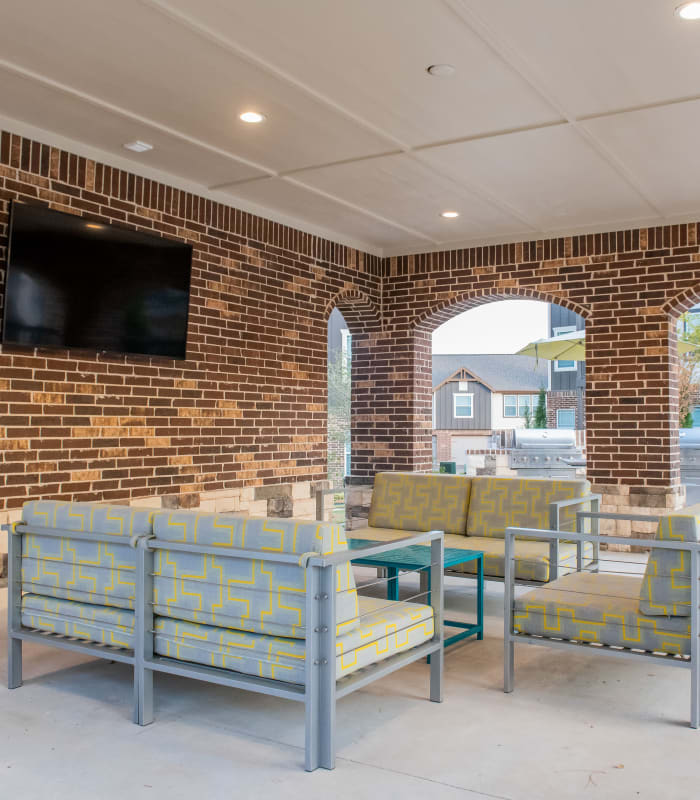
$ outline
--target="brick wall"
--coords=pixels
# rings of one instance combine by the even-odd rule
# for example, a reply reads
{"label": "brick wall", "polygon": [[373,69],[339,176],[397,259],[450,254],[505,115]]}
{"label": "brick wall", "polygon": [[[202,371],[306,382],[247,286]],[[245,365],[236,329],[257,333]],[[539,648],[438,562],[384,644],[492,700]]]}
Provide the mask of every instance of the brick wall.
{"label": "brick wall", "polygon": [[560,409],[569,409],[575,411],[575,426],[577,430],[585,429],[585,422],[580,411],[577,393],[572,391],[560,391],[551,391],[547,393],[547,428],[557,428],[557,411]]}
{"label": "brick wall", "polygon": [[[669,507],[679,501],[679,469],[675,409],[677,403],[675,318],[700,296],[700,252],[697,223],[390,258],[384,265],[383,326],[391,345],[382,354],[397,375],[414,375],[388,402],[400,424],[389,418],[383,428],[383,441],[391,441],[395,433],[399,443],[391,462],[404,468],[423,469],[430,463],[431,387],[429,362],[430,338],[434,329],[458,313],[492,300],[526,297],[560,304],[585,317],[588,355],[586,402],[588,476],[605,493],[608,487],[632,507]],[[376,462],[388,461],[384,450]]]}
{"label": "brick wall", "polygon": [[3,347],[0,353],[0,515],[18,507],[29,497],[123,501],[156,497],[172,504],[288,512],[292,499],[310,503],[309,483],[326,477],[326,362],[327,318],[336,302],[352,321],[354,313],[364,318],[379,298],[380,259],[196,196],[5,132],[0,136],[0,266],[4,283],[9,201],[15,199],[44,204],[89,218],[189,241],[194,247],[187,361],[127,356],[108,357],[86,352]]}

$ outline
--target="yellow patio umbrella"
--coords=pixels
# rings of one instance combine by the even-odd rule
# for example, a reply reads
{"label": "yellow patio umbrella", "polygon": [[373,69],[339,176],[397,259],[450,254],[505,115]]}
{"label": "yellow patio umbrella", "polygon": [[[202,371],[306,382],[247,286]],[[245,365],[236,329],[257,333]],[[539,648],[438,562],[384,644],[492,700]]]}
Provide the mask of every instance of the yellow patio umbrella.
{"label": "yellow patio umbrella", "polygon": [[[516,354],[549,360],[560,360],[585,361],[585,331],[574,331],[554,337],[535,340],[519,350]],[[700,351],[700,346],[679,339],[678,344],[678,354],[684,354]]]}

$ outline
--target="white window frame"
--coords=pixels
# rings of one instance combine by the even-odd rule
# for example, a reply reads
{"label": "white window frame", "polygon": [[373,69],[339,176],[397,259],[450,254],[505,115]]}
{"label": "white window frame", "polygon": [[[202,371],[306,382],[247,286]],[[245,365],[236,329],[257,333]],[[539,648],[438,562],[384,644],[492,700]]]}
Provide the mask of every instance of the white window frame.
{"label": "white window frame", "polygon": [[[555,360],[553,363],[553,368],[555,372],[566,372],[577,371],[578,367],[578,362],[567,359],[565,360]],[[575,325],[567,325],[569,326],[554,327],[553,332],[555,337],[568,333],[575,332],[577,329]],[[560,366],[563,364],[569,364],[572,366]]]}
{"label": "white window frame", "polygon": [[[457,393],[453,395],[453,418],[458,419],[473,419],[474,413],[474,393]],[[468,415],[463,414],[457,415],[456,411],[457,409],[457,399],[466,397],[470,398],[470,414]]]}
{"label": "white window frame", "polygon": [[[503,417],[510,419],[518,419],[518,406],[519,408],[518,399],[518,394],[509,393],[511,394],[503,394]],[[515,397],[515,414],[511,414],[506,412],[506,397]]]}
{"label": "white window frame", "polygon": [[[576,429],[576,410],[572,408],[568,409],[562,408],[564,409],[557,409],[556,413],[557,429],[574,430]],[[561,412],[569,413],[573,414],[573,426],[571,427],[567,426],[564,428],[560,425],[559,416]]]}

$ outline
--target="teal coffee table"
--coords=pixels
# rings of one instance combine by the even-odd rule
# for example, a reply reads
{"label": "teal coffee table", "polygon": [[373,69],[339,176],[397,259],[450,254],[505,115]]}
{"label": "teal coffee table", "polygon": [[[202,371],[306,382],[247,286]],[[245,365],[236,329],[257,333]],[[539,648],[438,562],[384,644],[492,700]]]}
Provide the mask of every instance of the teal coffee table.
{"label": "teal coffee table", "polygon": [[[384,552],[372,557],[353,559],[352,563],[386,569],[388,577],[387,586],[387,598],[391,600],[399,600],[399,571],[413,571],[430,566],[430,546],[414,545]],[[444,639],[445,647],[463,639],[476,635],[479,640],[483,639],[483,588],[484,584],[483,555],[482,551],[444,548],[444,567],[448,568],[471,561],[477,561],[477,623],[473,623],[444,619],[444,627],[459,628],[460,632]],[[347,538],[349,550],[354,550],[385,543],[367,539]],[[424,574],[427,579],[427,591],[430,592],[430,571],[426,570]]]}

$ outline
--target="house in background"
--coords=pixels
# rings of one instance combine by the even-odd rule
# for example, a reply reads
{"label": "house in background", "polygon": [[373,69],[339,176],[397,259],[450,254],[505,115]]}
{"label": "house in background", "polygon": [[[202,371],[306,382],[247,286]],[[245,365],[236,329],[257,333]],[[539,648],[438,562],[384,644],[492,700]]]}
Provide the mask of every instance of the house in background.
{"label": "house in background", "polygon": [[487,449],[494,447],[494,432],[511,430],[525,426],[524,415],[526,409],[533,415],[537,404],[539,389],[549,387],[549,362],[521,356],[504,354],[473,354],[469,355],[433,355],[433,457],[436,461],[453,460],[463,464],[465,451]]}
{"label": "house in background", "polygon": [[[547,428],[566,428],[580,430],[585,429],[585,362],[559,360],[549,362],[549,373],[547,405]],[[551,337],[585,329],[584,319],[573,311],[557,305],[549,304],[549,328]]]}

